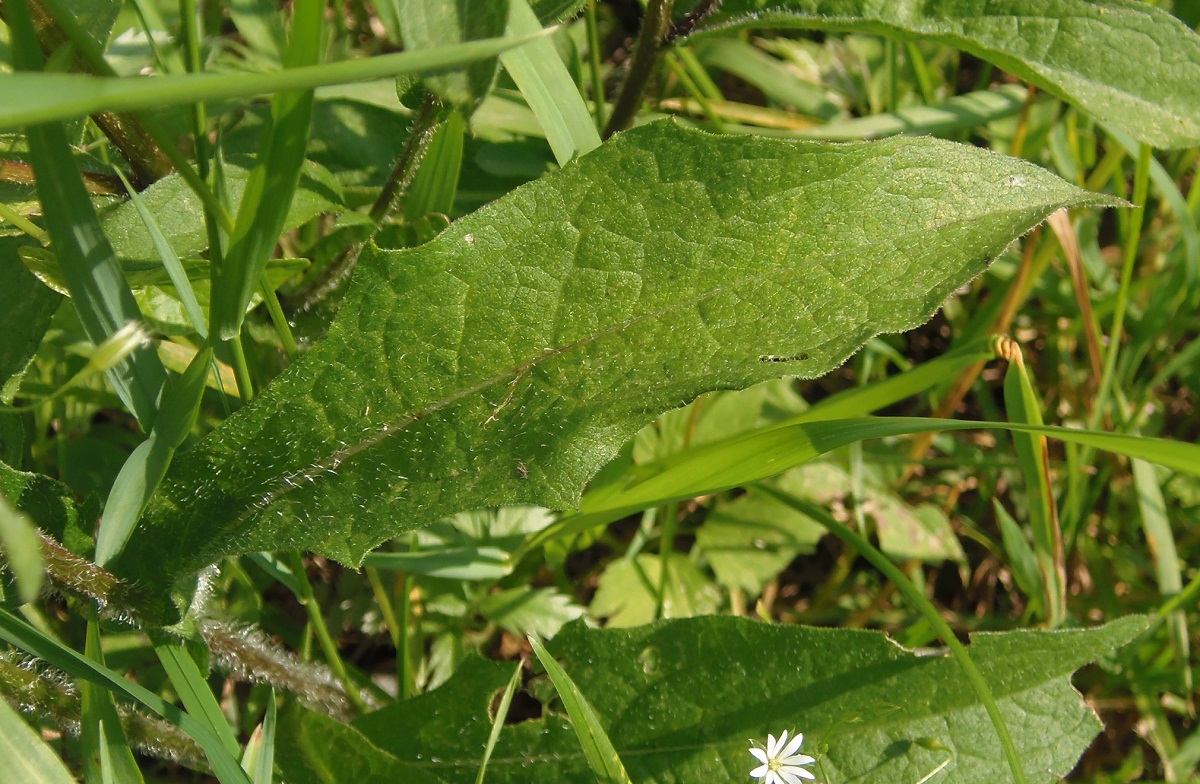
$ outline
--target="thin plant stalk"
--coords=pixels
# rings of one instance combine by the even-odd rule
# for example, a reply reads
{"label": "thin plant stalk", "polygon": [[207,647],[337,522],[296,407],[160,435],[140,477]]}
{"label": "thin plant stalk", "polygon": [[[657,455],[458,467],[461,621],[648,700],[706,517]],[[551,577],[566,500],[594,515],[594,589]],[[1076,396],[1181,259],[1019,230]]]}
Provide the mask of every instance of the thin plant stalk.
{"label": "thin plant stalk", "polygon": [[681,61],[669,52],[665,61],[688,93],[690,93],[700,106],[705,114],[713,124],[716,130],[722,133],[726,132],[726,128],[720,116],[714,108],[709,98],[693,79]]}
{"label": "thin plant stalk", "polygon": [[670,560],[674,550],[674,541],[678,509],[677,503],[670,503],[665,510],[663,520],[662,536],[660,544],[660,568],[659,583],[657,592],[655,618],[660,619],[664,617],[666,595],[669,583]]}
{"label": "thin plant stalk", "polygon": [[653,73],[670,28],[673,0],[650,0],[645,13],[627,76],[621,87],[603,135],[606,138],[631,126],[639,108],[645,88]]}
{"label": "thin plant stalk", "polygon": [[365,713],[369,710],[358,689],[351,679],[345,663],[330,633],[319,604],[316,600],[306,574],[301,555],[298,551],[289,551],[285,556],[285,561],[294,573],[299,591],[297,598],[306,610],[310,627],[320,646],[328,664],[342,685],[348,699],[359,712]]}
{"label": "thin plant stalk", "polygon": [[1135,170],[1133,200],[1135,206],[1129,222],[1125,240],[1121,278],[1116,297],[1113,319],[1103,373],[1093,410],[1089,422],[1089,429],[1097,429],[1104,415],[1113,387],[1124,327],[1124,322],[1129,300],[1129,292],[1134,268],[1137,258],[1147,198],[1152,148],[1143,142],[1139,148],[1139,153]]}
{"label": "thin plant stalk", "polygon": [[593,105],[597,130],[603,130],[605,126],[605,115],[607,106],[601,65],[600,40],[596,12],[596,0],[589,0],[586,6],[586,14],[585,18],[588,37],[589,59],[590,73],[593,91]]}

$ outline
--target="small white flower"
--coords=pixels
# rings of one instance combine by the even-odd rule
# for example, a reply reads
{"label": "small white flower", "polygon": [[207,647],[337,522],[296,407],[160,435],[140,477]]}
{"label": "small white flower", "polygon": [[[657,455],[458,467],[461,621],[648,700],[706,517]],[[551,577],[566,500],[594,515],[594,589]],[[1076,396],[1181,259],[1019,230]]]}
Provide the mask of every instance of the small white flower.
{"label": "small white flower", "polygon": [[751,771],[750,776],[761,781],[765,784],[801,784],[802,779],[815,780],[815,775],[802,767],[814,763],[816,758],[798,753],[803,741],[803,733],[797,734],[789,743],[788,738],[789,732],[785,730],[777,740],[773,735],[768,735],[768,742],[765,750],[753,744],[749,751],[762,764]]}

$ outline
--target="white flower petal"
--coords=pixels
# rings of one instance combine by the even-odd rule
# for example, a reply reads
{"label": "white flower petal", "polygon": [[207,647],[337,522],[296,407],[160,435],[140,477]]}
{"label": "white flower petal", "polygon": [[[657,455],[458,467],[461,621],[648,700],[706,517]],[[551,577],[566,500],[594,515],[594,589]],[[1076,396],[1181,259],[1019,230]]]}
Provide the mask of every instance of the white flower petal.
{"label": "white flower petal", "polygon": [[769,757],[765,751],[756,747],[752,747],[748,750],[756,759],[763,763],[768,763]]}
{"label": "white flower petal", "polygon": [[[798,733],[787,746],[780,751],[776,756],[782,758],[791,756],[799,750],[803,742],[804,737],[803,733]],[[786,732],[784,735],[786,739]]]}
{"label": "white flower petal", "polygon": [[776,774],[784,784],[801,784],[801,780],[794,774],[786,770],[781,770],[776,772]]}
{"label": "white flower petal", "polygon": [[782,765],[789,766],[807,765],[815,762],[815,758],[807,755],[800,754],[796,754],[791,756],[786,757],[779,760]]}
{"label": "white flower petal", "polygon": [[815,776],[811,772],[804,768],[794,767],[785,767],[780,769],[779,773],[785,773],[789,775],[803,779],[815,780]]}
{"label": "white flower petal", "polygon": [[769,764],[764,764],[750,771],[750,777],[761,779],[766,777],[769,770]]}
{"label": "white flower petal", "polygon": [[785,784],[775,771],[773,771],[768,774],[765,784]]}
{"label": "white flower petal", "polygon": [[774,758],[780,755],[778,753],[786,741],[788,733],[785,730],[781,737],[777,740],[774,735],[769,734],[768,737],[767,752],[769,758]]}

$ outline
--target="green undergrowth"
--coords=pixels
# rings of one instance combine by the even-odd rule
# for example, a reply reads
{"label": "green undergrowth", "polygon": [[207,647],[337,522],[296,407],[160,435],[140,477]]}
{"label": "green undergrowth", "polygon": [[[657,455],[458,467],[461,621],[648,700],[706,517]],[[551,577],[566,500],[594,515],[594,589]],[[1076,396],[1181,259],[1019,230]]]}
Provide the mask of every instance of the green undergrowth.
{"label": "green undergrowth", "polygon": [[1188,782],[1200,775],[1195,679],[1200,540],[1200,362],[1199,13],[1187,2],[1012,0],[1003,3],[707,0],[384,0],[380,3],[6,0],[0,10],[0,781],[57,782],[654,782]]}

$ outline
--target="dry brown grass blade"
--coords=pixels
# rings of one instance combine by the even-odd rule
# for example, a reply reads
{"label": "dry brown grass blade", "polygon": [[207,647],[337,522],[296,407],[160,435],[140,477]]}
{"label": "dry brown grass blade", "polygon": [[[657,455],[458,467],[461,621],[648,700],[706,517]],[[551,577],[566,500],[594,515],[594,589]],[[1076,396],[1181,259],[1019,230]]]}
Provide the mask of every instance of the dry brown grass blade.
{"label": "dry brown grass blade", "polygon": [[1055,234],[1064,252],[1070,272],[1073,288],[1080,311],[1081,324],[1092,372],[1091,385],[1095,387],[1102,375],[1103,362],[1099,336],[1090,300],[1087,282],[1083,270],[1081,250],[1067,210],[1059,210],[1048,217],[1048,223]]}

